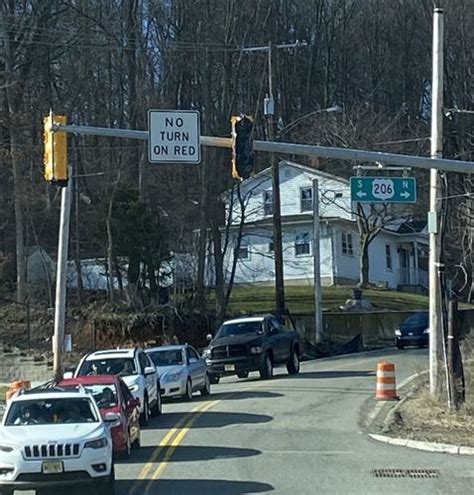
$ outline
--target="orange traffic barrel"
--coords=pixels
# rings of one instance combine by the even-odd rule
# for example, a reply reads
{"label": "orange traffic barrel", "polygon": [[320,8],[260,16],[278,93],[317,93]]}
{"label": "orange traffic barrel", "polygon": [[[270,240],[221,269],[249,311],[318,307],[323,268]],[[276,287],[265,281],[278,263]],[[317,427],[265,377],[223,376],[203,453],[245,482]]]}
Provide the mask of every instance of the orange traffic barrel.
{"label": "orange traffic barrel", "polygon": [[6,401],[8,402],[15,393],[19,390],[23,388],[30,388],[31,384],[30,381],[19,379],[21,380],[15,380],[11,383],[9,388],[6,392]]}
{"label": "orange traffic barrel", "polygon": [[386,361],[384,361],[377,364],[376,400],[397,400],[398,398],[396,390],[395,365]]}

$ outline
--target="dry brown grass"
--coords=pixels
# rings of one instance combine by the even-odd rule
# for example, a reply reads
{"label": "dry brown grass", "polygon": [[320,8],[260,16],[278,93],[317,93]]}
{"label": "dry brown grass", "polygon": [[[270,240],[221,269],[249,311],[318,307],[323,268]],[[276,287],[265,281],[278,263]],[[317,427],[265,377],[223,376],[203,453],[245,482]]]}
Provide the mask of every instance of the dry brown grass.
{"label": "dry brown grass", "polygon": [[441,443],[474,447],[474,374],[473,347],[474,339],[472,336],[469,341],[465,342],[463,352],[465,358],[471,358],[464,364],[466,385],[466,401],[458,411],[448,409],[446,397],[435,398],[430,395],[427,384],[423,384],[408,400],[404,402],[398,410],[399,414],[397,423],[390,426],[390,433],[398,437]]}

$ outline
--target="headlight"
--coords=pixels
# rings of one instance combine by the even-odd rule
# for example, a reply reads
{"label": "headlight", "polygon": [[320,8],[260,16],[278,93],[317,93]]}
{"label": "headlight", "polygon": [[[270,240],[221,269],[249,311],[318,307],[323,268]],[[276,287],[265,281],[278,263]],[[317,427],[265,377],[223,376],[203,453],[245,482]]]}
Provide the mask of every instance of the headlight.
{"label": "headlight", "polygon": [[250,353],[253,354],[259,354],[263,352],[263,350],[261,346],[252,346],[254,347],[250,347]]}
{"label": "headlight", "polygon": [[17,447],[10,445],[0,444],[0,452],[6,453],[10,453],[14,451]]}
{"label": "headlight", "polygon": [[400,330],[398,328],[396,331],[395,329],[395,334],[396,336],[400,336],[402,335]]}
{"label": "headlight", "polygon": [[132,392],[136,392],[138,391],[140,387],[139,388],[139,384],[132,384],[134,385],[129,386],[129,390]]}
{"label": "headlight", "polygon": [[211,354],[211,349],[205,349],[202,354],[202,357],[205,358],[209,357]]}
{"label": "headlight", "polygon": [[85,443],[84,448],[98,449],[105,448],[107,445],[107,438],[105,437],[101,437],[103,438],[96,439]]}
{"label": "headlight", "polygon": [[423,331],[423,335],[424,333],[425,335],[430,333],[430,329],[428,328],[427,328]]}
{"label": "headlight", "polygon": [[174,373],[170,373],[164,376],[162,380],[164,382],[171,382],[179,380],[182,376],[182,374],[181,372],[178,372]]}

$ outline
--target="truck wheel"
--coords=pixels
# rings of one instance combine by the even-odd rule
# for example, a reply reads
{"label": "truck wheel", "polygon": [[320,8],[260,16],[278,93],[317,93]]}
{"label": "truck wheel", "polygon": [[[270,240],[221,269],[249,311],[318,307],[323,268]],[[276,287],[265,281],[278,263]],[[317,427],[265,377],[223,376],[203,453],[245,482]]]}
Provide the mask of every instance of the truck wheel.
{"label": "truck wheel", "polygon": [[260,377],[263,379],[271,379],[273,376],[273,364],[271,356],[269,353],[267,353],[261,366],[259,371],[260,373]]}
{"label": "truck wheel", "polygon": [[211,374],[210,377],[210,383],[213,384],[218,384],[220,380],[220,379],[219,375],[215,374]]}
{"label": "truck wheel", "polygon": [[287,363],[287,368],[289,375],[298,374],[300,370],[300,361],[298,352],[296,348],[292,350],[292,352]]}
{"label": "truck wheel", "polygon": [[243,372],[237,372],[237,374],[238,378],[239,378],[243,379],[248,378],[249,374],[249,372],[247,371]]}

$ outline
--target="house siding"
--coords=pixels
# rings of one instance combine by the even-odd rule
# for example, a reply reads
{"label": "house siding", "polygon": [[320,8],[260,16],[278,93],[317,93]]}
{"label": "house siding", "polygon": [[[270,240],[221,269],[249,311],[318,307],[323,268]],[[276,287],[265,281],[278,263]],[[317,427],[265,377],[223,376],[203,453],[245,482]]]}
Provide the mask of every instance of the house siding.
{"label": "house siding", "polygon": [[[283,235],[283,251],[284,273],[285,280],[292,280],[312,284],[314,275],[313,268],[313,228],[311,223],[294,226],[287,226]],[[235,283],[273,282],[275,278],[274,269],[274,253],[269,251],[269,243],[272,236],[272,231],[263,229],[245,233],[243,241],[249,244],[249,259],[238,259],[236,268]],[[329,234],[323,232],[320,237],[321,277],[332,282],[332,259],[331,238]],[[307,233],[309,235],[310,249],[309,254],[295,255],[295,242],[297,234]],[[226,258],[227,273],[230,272],[232,256],[230,253]]]}
{"label": "house siding", "polygon": [[[288,163],[284,162],[280,167],[280,189],[281,211],[282,216],[298,215],[309,211],[301,211],[301,205],[300,196],[302,188],[312,188],[314,178],[318,178],[319,200],[320,217],[337,217],[352,220],[350,193],[350,189],[347,181],[322,175],[317,169],[313,172],[303,171]],[[265,215],[264,198],[265,192],[271,193],[272,189],[271,173],[270,172],[242,184],[241,191],[242,196],[245,200],[245,223],[255,222],[272,216]],[[234,200],[232,223],[237,225],[240,221],[240,206],[237,200]],[[230,206],[230,197],[225,198],[227,213]],[[335,194],[343,196],[337,198]]]}

